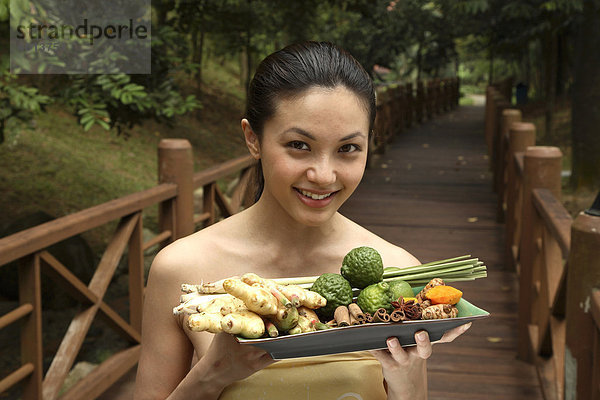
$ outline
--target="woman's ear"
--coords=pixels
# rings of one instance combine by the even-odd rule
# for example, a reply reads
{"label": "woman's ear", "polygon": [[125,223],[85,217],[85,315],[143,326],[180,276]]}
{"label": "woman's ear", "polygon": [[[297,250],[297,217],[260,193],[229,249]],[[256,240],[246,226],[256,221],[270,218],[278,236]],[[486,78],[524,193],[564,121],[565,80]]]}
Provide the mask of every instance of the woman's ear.
{"label": "woman's ear", "polygon": [[241,124],[242,129],[244,133],[245,141],[251,155],[256,159],[260,159],[260,146],[259,139],[257,135],[253,130],[248,120],[246,119],[242,119]]}

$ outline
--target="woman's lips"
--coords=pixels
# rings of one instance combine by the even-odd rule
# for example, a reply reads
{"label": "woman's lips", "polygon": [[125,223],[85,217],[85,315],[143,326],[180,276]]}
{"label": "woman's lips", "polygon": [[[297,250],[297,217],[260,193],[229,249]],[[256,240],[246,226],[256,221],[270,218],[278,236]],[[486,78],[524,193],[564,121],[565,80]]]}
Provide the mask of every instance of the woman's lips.
{"label": "woman's lips", "polygon": [[[296,188],[294,190],[299,199],[306,205],[313,208],[322,208],[326,206],[331,202],[333,198],[337,193],[337,191],[333,192],[325,192],[317,193]],[[304,194],[303,192],[312,194],[314,197],[319,196],[319,197],[324,195],[329,194],[328,196],[320,199],[318,198],[316,199]]]}

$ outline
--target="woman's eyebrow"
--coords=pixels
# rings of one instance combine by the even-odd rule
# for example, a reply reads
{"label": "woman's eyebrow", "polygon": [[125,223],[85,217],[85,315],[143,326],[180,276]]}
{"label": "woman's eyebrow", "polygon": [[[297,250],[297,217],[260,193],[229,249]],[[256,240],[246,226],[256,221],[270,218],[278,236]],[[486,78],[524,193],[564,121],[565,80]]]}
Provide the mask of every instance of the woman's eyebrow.
{"label": "woman's eyebrow", "polygon": [[348,140],[356,137],[360,137],[364,138],[366,136],[360,132],[355,132],[340,139],[340,142]]}
{"label": "woman's eyebrow", "polygon": [[[294,132],[306,137],[312,140],[316,141],[318,139],[317,138],[308,132],[301,128],[295,127],[291,127],[283,132],[284,134],[290,132]],[[355,132],[346,136],[345,136],[338,141],[342,142],[356,137],[365,137],[365,135],[360,132]]]}
{"label": "woman's eyebrow", "polygon": [[306,137],[312,140],[317,140],[313,135],[306,131],[300,128],[296,127],[291,127],[283,132],[283,134],[290,132],[292,132],[297,133]]}

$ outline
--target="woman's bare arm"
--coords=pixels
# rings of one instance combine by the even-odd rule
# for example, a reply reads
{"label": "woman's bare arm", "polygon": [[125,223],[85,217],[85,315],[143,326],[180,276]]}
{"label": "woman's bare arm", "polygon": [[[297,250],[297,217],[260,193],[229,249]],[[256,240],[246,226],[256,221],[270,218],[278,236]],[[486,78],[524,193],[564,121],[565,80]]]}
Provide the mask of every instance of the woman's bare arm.
{"label": "woman's bare arm", "polygon": [[[196,264],[199,248],[195,246],[193,253],[189,253],[185,247],[177,243],[159,252],[152,265],[145,294],[142,334],[142,349],[138,368],[134,399],[187,399],[192,398],[217,399],[224,388],[233,382],[244,378],[265,367],[273,362],[272,358],[264,351],[248,346],[240,346],[231,335],[225,333],[214,335],[205,332],[193,334],[194,345],[184,331],[182,317],[177,318],[173,316],[172,310],[179,302],[181,283],[195,281],[195,275],[201,267]],[[190,369],[194,349],[198,353],[199,361]]]}

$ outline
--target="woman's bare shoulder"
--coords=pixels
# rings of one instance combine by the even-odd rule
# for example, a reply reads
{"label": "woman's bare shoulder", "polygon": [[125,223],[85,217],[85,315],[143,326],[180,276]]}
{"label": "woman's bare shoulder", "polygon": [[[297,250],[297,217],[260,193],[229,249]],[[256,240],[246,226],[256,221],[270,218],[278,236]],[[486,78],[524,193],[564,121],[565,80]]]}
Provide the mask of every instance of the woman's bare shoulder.
{"label": "woman's bare shoulder", "polygon": [[162,249],[155,258],[151,269],[157,269],[157,273],[164,274],[176,279],[196,280],[214,280],[221,279],[230,272],[228,266],[232,264],[230,261],[231,255],[230,249],[235,247],[232,242],[231,233],[235,228],[233,223],[235,218],[227,219],[205,228],[183,238],[179,239]]}

